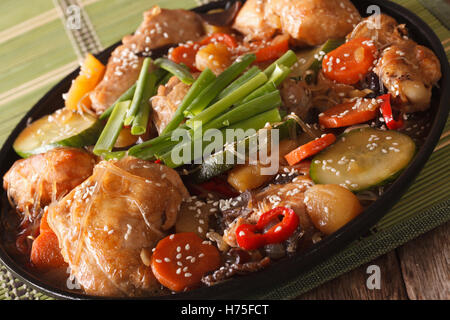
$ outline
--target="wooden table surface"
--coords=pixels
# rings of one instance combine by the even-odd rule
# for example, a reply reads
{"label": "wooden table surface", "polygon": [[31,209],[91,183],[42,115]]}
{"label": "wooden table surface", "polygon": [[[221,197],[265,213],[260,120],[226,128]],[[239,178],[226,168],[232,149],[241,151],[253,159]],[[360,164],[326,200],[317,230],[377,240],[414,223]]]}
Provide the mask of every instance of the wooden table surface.
{"label": "wooden table surface", "polygon": [[[437,228],[380,257],[373,261],[343,275],[297,298],[306,300],[315,299],[330,299],[339,300],[358,299],[367,300],[386,299],[393,300],[397,299],[408,300],[450,299],[450,222]],[[369,290],[365,284],[369,275],[366,268],[371,265],[379,265],[381,276],[381,284],[380,289]]]}

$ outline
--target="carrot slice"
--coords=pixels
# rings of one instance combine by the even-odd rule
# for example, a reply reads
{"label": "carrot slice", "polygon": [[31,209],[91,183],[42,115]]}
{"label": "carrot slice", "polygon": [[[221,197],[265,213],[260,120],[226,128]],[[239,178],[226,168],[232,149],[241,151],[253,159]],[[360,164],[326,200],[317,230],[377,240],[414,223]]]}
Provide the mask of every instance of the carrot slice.
{"label": "carrot slice", "polygon": [[47,220],[48,213],[48,209],[46,210],[45,210],[41,218],[40,225],[40,234],[44,233],[45,232],[53,232],[53,231],[49,226]]}
{"label": "carrot slice", "polygon": [[282,56],[285,52],[289,50],[289,36],[282,35],[277,37],[273,40],[271,44],[263,48],[262,48],[255,52],[256,58],[255,62],[260,62],[277,59]]}
{"label": "carrot slice", "polygon": [[368,72],[373,65],[376,55],[377,50],[372,40],[365,38],[357,38],[346,43],[327,54],[322,61],[322,68],[326,77],[337,82],[345,84],[354,84],[361,80]]}
{"label": "carrot slice", "polygon": [[57,237],[55,233],[51,231],[41,233],[33,242],[30,258],[32,263],[36,268],[43,269],[51,269],[61,267],[65,265],[65,263],[60,250]]}
{"label": "carrot slice", "polygon": [[379,104],[378,103],[374,104],[370,102],[371,100],[366,101],[362,100],[358,100],[355,102],[349,102],[337,105],[327,110],[319,115],[319,124],[326,128],[335,128],[349,126],[365,122],[375,118],[376,116]]}
{"label": "carrot slice", "polygon": [[195,62],[196,54],[198,50],[197,46],[194,44],[190,44],[192,45],[181,45],[177,47],[172,50],[171,51],[168,58],[178,64],[183,63],[189,67],[192,72],[198,71],[196,67],[195,66]]}
{"label": "carrot slice", "polygon": [[97,59],[91,54],[88,54],[85,59],[81,67],[81,71],[72,84],[67,94],[65,102],[66,107],[72,110],[78,110],[79,105],[89,108],[91,106],[91,102],[88,96],[87,96],[90,91],[94,90],[97,85],[103,77],[105,70],[105,66]]}
{"label": "carrot slice", "polygon": [[292,166],[307,158],[316,154],[327,147],[335,142],[336,138],[334,134],[327,134],[319,138],[301,146],[287,154],[285,158],[289,164]]}
{"label": "carrot slice", "polygon": [[205,242],[198,236],[194,233],[190,232],[180,233],[170,235],[159,241],[152,256],[151,267],[156,278],[161,284],[170,289],[177,292],[193,288],[199,284],[203,275],[218,268],[221,262],[219,251],[212,245]]}
{"label": "carrot slice", "polygon": [[231,35],[224,33],[215,33],[198,42],[201,46],[206,45],[210,43],[215,43],[219,42],[225,44],[227,47],[232,48],[237,48],[238,44],[235,38]]}

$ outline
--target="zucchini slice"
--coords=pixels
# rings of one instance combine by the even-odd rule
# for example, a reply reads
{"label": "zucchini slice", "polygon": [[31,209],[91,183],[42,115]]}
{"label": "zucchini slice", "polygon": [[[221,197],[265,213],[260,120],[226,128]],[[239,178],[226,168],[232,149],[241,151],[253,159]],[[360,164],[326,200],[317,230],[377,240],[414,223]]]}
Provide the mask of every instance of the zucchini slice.
{"label": "zucchini slice", "polygon": [[12,146],[18,155],[25,158],[35,154],[42,153],[59,146],[79,147],[94,145],[99,136],[104,124],[93,116],[86,114],[82,114],[63,108],[50,115],[45,116],[35,121],[25,128],[19,135]]}
{"label": "zucchini slice", "polygon": [[317,75],[322,67],[322,60],[325,55],[345,43],[344,39],[331,39],[326,41],[323,45],[310,49],[306,49],[301,51],[297,53],[298,62],[289,77],[300,78],[308,82],[316,82]]}
{"label": "zucchini slice", "polygon": [[353,191],[360,191],[385,184],[391,181],[407,166],[414,156],[416,148],[415,144],[410,137],[397,131],[386,131],[367,127],[355,129],[341,136],[338,141],[318,154],[313,158],[310,170],[310,175],[313,181],[318,184],[336,184],[344,186]]}

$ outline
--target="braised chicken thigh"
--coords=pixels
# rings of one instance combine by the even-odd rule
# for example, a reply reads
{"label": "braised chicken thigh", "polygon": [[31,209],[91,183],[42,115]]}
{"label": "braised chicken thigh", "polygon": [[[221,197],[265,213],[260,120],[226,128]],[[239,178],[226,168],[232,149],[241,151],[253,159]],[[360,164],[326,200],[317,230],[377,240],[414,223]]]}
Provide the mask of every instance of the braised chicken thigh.
{"label": "braised chicken thigh", "polygon": [[49,207],[48,222],[52,230],[56,233],[64,260],[68,263],[77,280],[89,294],[107,296],[136,296],[155,293],[159,286],[144,258],[151,254],[151,250],[164,235],[166,231],[174,225],[181,202],[189,196],[177,173],[165,166],[131,158],[126,158],[119,161],[102,161],[95,168],[92,176],[57,203]]}
{"label": "braised chicken thigh", "polygon": [[427,110],[430,105],[432,91],[432,87],[437,84],[441,76],[441,69],[439,60],[431,50],[410,40],[401,42],[393,45],[384,50],[379,61],[374,69],[385,86],[396,100],[398,109],[407,113]]}
{"label": "braised chicken thigh", "polygon": [[277,31],[281,31],[291,36],[297,44],[304,45],[318,45],[323,43],[328,39],[343,37],[351,31],[354,25],[360,21],[360,16],[358,12],[351,2],[346,0],[251,0],[246,2],[236,18],[233,27],[245,35],[250,39],[263,39],[271,37]]}
{"label": "braised chicken thigh", "polygon": [[393,18],[384,14],[370,16],[358,24],[355,28],[347,37],[348,40],[356,39],[361,37],[370,39],[382,54],[375,67],[374,71],[388,90],[392,97],[396,99],[396,107],[402,111],[407,113],[427,110],[429,106],[431,98],[431,90],[441,77],[441,67],[439,61],[433,52],[429,49],[409,39],[407,30],[405,26],[400,24]]}
{"label": "braised chicken thigh", "polygon": [[185,10],[172,10],[164,9],[156,6],[144,13],[144,20],[133,35],[126,36],[122,39],[123,44],[114,50],[108,62],[104,78],[90,95],[93,109],[100,114],[111,105],[137,80],[143,59],[143,55],[150,54],[152,49],[167,45],[180,43],[191,40],[194,41],[199,39],[204,33],[202,24],[200,18],[196,13]]}
{"label": "braised chicken thigh", "polygon": [[40,209],[51,203],[53,201],[58,200],[65,195],[91,175],[95,162],[94,157],[88,153],[82,150],[73,148],[57,148],[44,153],[32,156],[26,159],[18,160],[14,164],[5,175],[3,181],[3,185],[9,196],[16,206],[17,210],[23,213],[28,213],[34,216],[38,214]]}

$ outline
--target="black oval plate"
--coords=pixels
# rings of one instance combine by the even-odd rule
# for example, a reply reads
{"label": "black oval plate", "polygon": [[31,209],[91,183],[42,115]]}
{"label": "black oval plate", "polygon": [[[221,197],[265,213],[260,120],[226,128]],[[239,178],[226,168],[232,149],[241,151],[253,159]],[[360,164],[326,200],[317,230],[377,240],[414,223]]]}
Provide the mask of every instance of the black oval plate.
{"label": "black oval plate", "polygon": [[[438,88],[434,92],[431,109],[432,115],[432,125],[424,144],[420,148],[414,159],[406,169],[379,199],[370,206],[360,215],[335,233],[327,237],[304,252],[299,253],[287,259],[274,263],[263,271],[234,279],[211,287],[203,287],[189,292],[161,297],[150,297],[145,299],[240,299],[248,297],[260,291],[278,287],[293,279],[300,274],[310,270],[320,262],[339,252],[346,246],[366,233],[400,198],[414,180],[427,161],[438,141],[447,119],[450,105],[450,69],[446,55],[439,39],[427,24],[410,11],[392,2],[381,0],[359,0],[354,3],[363,16],[367,16],[367,8],[372,5],[378,5],[383,13],[393,16],[400,23],[405,23],[412,37],[419,43],[432,49],[441,62],[443,75]],[[29,118],[35,119],[55,111],[58,107],[63,105],[62,94],[68,91],[71,81],[78,73],[78,68],[55,86],[27,113],[11,134],[0,151],[0,177],[6,172],[18,158],[12,148],[14,140],[25,126]],[[2,243],[0,243],[0,259],[7,268],[16,276],[27,284],[53,297],[71,299],[104,299],[62,290],[45,283],[40,280],[13,260],[7,253]],[[210,3],[192,10],[196,12],[206,12],[212,9],[225,7],[226,1]],[[96,56],[105,64],[113,49],[118,46],[120,41]]]}

